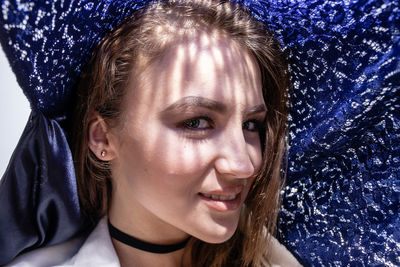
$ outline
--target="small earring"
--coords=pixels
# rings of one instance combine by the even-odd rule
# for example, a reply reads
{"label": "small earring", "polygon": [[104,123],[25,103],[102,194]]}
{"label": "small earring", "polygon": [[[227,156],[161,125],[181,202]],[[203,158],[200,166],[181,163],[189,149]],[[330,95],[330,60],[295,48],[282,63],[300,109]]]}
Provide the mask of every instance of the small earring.
{"label": "small earring", "polygon": [[101,156],[104,157],[106,156],[106,151],[104,150],[101,151]]}

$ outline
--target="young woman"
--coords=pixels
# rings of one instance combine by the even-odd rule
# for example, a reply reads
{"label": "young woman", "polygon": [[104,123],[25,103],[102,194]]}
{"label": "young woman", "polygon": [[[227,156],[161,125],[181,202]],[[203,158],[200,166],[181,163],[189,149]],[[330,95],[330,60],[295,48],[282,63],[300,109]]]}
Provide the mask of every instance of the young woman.
{"label": "young woman", "polygon": [[[63,244],[57,247],[61,254],[56,264],[95,266],[260,266],[273,264],[296,265],[296,260],[273,239],[279,206],[282,161],[285,151],[288,82],[286,64],[277,39],[239,5],[232,2],[199,1],[167,1],[157,2],[136,12],[117,29],[102,40],[82,74],[76,89],[76,108],[71,115],[70,141],[74,157],[80,201],[86,215],[99,223],[83,244]],[[31,253],[15,261],[15,265],[44,257],[49,248]]]}

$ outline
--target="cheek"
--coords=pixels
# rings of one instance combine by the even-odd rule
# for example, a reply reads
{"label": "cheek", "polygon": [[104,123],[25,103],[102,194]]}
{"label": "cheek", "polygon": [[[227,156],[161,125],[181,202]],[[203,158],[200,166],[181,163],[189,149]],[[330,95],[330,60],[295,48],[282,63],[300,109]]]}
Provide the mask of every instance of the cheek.
{"label": "cheek", "polygon": [[181,130],[174,130],[168,129],[163,131],[163,136],[156,141],[156,145],[149,145],[147,141],[143,146],[142,155],[154,164],[154,168],[164,172],[167,175],[181,175],[185,174],[190,175],[197,173],[197,176],[203,172],[205,168],[209,167],[209,165],[213,158],[215,153],[215,147],[212,146],[211,142],[197,140],[193,140],[186,138],[179,131]]}
{"label": "cheek", "polygon": [[256,172],[261,169],[263,159],[262,158],[262,153],[261,144],[259,138],[255,138],[251,139],[248,139],[247,142],[247,151],[249,154],[250,159],[253,165]]}
{"label": "cheek", "polygon": [[199,141],[184,139],[178,132],[163,128],[156,131],[150,131],[146,134],[135,138],[131,136],[124,137],[125,141],[120,150],[119,160],[123,161],[121,165],[126,175],[132,176],[133,172],[137,176],[145,176],[151,180],[155,180],[164,185],[181,187],[197,182],[206,173],[212,158],[212,153],[214,153],[208,144]]}

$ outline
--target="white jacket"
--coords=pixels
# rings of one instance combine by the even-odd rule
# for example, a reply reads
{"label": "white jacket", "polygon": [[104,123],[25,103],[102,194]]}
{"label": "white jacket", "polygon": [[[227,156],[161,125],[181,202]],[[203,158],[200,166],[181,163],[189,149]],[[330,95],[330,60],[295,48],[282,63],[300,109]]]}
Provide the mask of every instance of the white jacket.
{"label": "white jacket", "polygon": [[92,267],[120,267],[119,261],[111,240],[108,230],[107,219],[103,218],[85,241],[83,237],[79,237],[67,242],[57,245],[38,249],[24,254],[18,257],[6,266],[25,267],[44,267],[57,266]]}
{"label": "white jacket", "polygon": [[[111,240],[108,229],[107,219],[106,217],[101,220],[93,231],[85,241],[83,237],[76,238],[62,244],[49,247],[37,249],[19,256],[10,263],[5,266],[9,267],[48,267],[52,266],[63,267],[71,266],[78,267],[120,267],[119,261]],[[294,267],[301,266],[289,251],[274,238],[270,247],[270,256],[274,266]]]}

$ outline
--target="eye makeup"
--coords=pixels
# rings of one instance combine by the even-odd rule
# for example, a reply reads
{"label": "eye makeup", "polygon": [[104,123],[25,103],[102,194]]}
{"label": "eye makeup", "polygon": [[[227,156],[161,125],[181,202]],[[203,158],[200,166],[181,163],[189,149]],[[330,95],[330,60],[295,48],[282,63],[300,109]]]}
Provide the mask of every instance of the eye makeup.
{"label": "eye makeup", "polygon": [[211,119],[207,117],[194,117],[196,118],[189,119],[180,124],[181,127],[189,130],[193,130],[195,131],[199,130],[212,129],[212,123],[213,123]]}
{"label": "eye makeup", "polygon": [[242,124],[243,131],[244,130],[251,132],[257,132],[257,133],[261,131],[264,127],[264,121],[259,120],[255,119],[250,119],[252,120],[248,120]]}
{"label": "eye makeup", "polygon": [[[171,128],[179,130],[184,135],[189,138],[197,139],[206,138],[214,129],[218,128],[220,124],[225,122],[229,110],[227,104],[201,97],[189,96],[181,99],[170,105],[159,113],[164,124]],[[263,130],[266,110],[264,103],[243,111],[243,115],[242,130],[251,133],[258,133]]]}

